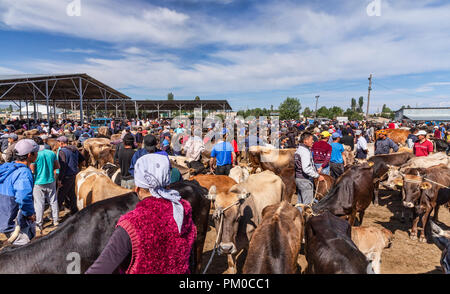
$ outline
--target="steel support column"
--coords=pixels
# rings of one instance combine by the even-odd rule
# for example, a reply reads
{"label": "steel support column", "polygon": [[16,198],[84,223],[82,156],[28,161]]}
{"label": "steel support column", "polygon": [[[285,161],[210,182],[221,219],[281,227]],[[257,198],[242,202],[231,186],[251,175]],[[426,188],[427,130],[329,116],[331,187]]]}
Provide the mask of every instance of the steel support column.
{"label": "steel support column", "polygon": [[80,119],[82,125],[83,122],[83,93],[82,84],[82,80],[83,79],[79,78],[79,89],[80,105]]}

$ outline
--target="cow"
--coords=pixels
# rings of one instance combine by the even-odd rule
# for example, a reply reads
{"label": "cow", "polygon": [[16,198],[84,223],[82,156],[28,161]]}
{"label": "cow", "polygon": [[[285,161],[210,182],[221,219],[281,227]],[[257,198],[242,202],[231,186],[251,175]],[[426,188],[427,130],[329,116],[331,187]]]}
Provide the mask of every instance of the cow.
{"label": "cow", "polygon": [[437,221],[438,216],[438,212],[440,205],[447,204],[450,200],[450,169],[446,167],[432,172],[428,172],[421,185],[420,184],[421,193],[419,205],[416,209],[418,214],[418,215],[422,215],[422,233],[419,241],[426,242],[425,230],[429,215],[434,209],[434,220]]}
{"label": "cow", "polygon": [[283,202],[265,207],[262,212],[262,220],[260,224],[256,229],[251,239],[248,252],[243,269],[243,274],[294,274],[297,270],[297,257],[300,250],[303,228],[303,218],[300,212],[285,200]]}
{"label": "cow", "polygon": [[356,218],[356,214],[359,213],[359,224],[362,223],[365,210],[370,204],[374,197],[374,180],[380,177],[383,173],[387,172],[388,168],[382,161],[375,164],[371,163],[363,164],[359,166],[354,166],[343,173],[337,180],[335,185],[326,196],[317,203],[312,205],[312,211],[317,214],[325,211],[329,211],[335,215],[348,219],[349,224],[353,226]]}
{"label": "cow", "polygon": [[104,170],[105,171],[107,176],[117,185],[121,185],[122,176],[120,167],[112,163],[106,163],[106,164],[102,166],[102,170]]}
{"label": "cow", "polygon": [[238,183],[230,177],[229,176],[221,175],[195,175],[197,176],[190,177],[189,180],[194,180],[198,182],[201,186],[209,190],[213,185],[215,188],[215,193],[226,193],[230,188]]}
{"label": "cow", "polygon": [[349,223],[335,216],[331,213],[327,211],[322,214],[314,216],[308,216],[305,225],[305,256],[308,263],[306,273],[311,274],[364,274],[373,273],[372,265],[354,243],[351,238],[351,227]]}
{"label": "cow", "polygon": [[315,198],[319,201],[328,194],[331,189],[334,185],[336,180],[332,177],[328,175],[322,174],[320,174],[324,177],[325,181],[319,181],[318,178],[314,179],[315,193]]}
{"label": "cow", "polygon": [[431,227],[432,237],[433,241],[436,245],[442,252],[440,263],[445,274],[450,274],[450,232],[442,230],[442,229],[431,220],[429,222]]}
{"label": "cow", "polygon": [[346,145],[344,145],[344,150],[345,148],[344,155],[346,159],[346,165],[344,166],[348,167],[352,166],[355,162],[355,155],[353,151],[352,151],[350,146]]}
{"label": "cow", "polygon": [[435,138],[436,137],[430,137],[430,139],[433,143],[434,147],[434,151],[437,152],[445,152],[447,150],[449,143],[444,140]]}
{"label": "cow", "polygon": [[253,170],[257,170],[259,168],[263,171],[268,170],[272,171],[277,175],[281,177],[286,187],[286,193],[290,198],[296,191],[295,176],[294,155],[297,149],[275,149],[262,146],[251,146],[248,151],[249,163]]}
{"label": "cow", "polygon": [[[17,247],[6,247],[0,253],[0,273],[11,274],[67,274],[72,261],[79,256],[80,264],[79,273],[84,273],[96,260],[109,240],[120,217],[130,211],[134,209],[139,200],[137,193],[131,192],[126,194],[100,201],[81,210],[69,218],[56,229],[49,234],[23,246]],[[209,205],[205,198],[207,191],[194,183],[178,183],[173,188],[179,192],[183,199],[187,200],[192,208],[192,217],[197,229],[197,238],[194,244],[193,253],[198,251],[195,246],[200,245],[200,241],[205,238],[202,230],[205,219],[205,206],[209,211]],[[192,274],[198,270],[197,259],[193,259],[190,268]]]}
{"label": "cow", "polygon": [[388,175],[389,170],[393,169],[392,166],[396,167],[400,166],[404,164],[409,160],[415,156],[411,153],[406,152],[402,153],[398,153],[378,155],[373,156],[369,158],[367,162],[373,162],[375,166],[385,163],[384,164],[390,168],[383,174],[376,178],[374,182],[374,188],[375,186],[374,195],[374,205],[378,207],[379,199],[379,188],[380,182],[384,181],[385,179],[389,179],[387,175]]}
{"label": "cow", "polygon": [[127,193],[127,194],[102,201],[94,204],[78,212],[69,218],[55,230],[49,234],[34,241],[26,245],[18,247],[6,247],[0,253],[0,273],[5,274],[67,274],[69,269],[70,262],[79,257],[80,265],[78,273],[83,273],[93,264],[102,251],[111,236],[120,217],[121,216],[134,208],[139,201],[138,196],[134,193]]}
{"label": "cow", "polygon": [[114,162],[114,158],[115,148],[112,148],[111,141],[106,138],[90,138],[83,142],[83,149],[86,151],[82,154],[86,157],[86,164],[96,167],[100,167],[109,162],[112,163]]}
{"label": "cow", "polygon": [[79,210],[80,210],[89,205],[96,202],[121,195],[131,192],[131,190],[120,187],[122,186],[117,185],[107,176],[103,170],[99,170],[92,167],[90,167],[76,174],[75,185],[75,191],[77,199],[77,206]]}
{"label": "cow", "polygon": [[389,248],[393,239],[393,235],[392,232],[384,228],[368,227],[352,227],[351,236],[352,240],[361,252],[365,255],[368,260],[372,262],[373,270],[375,274],[380,274],[381,255],[384,248]]}
{"label": "cow", "polygon": [[179,192],[183,199],[188,201],[192,208],[192,219],[197,228],[197,234],[193,250],[193,257],[195,269],[194,273],[200,273],[201,271],[203,250],[209,223],[209,213],[212,201],[207,198],[208,190],[200,185],[197,181],[182,181],[180,182],[173,183],[167,188],[176,190]]}
{"label": "cow", "polygon": [[228,266],[227,273],[236,273],[236,254],[242,250],[247,251],[252,236],[255,230],[262,220],[262,211],[266,206],[278,203],[284,200],[288,200],[285,195],[285,186],[281,178],[270,171],[265,171],[261,173],[250,175],[246,182],[234,185],[226,192],[219,193],[216,187],[212,185],[209,191],[209,199],[213,200],[215,210],[213,216],[219,242],[218,250],[220,254],[228,254]]}
{"label": "cow", "polygon": [[230,177],[236,181],[238,183],[240,183],[245,182],[248,178],[250,174],[249,171],[246,167],[236,166],[230,170],[229,177]]}
{"label": "cow", "polygon": [[[428,168],[414,168],[406,169],[403,179],[396,179],[395,184],[402,187],[402,194],[403,206],[410,209],[414,209],[414,218],[410,232],[410,238],[413,240],[417,240],[418,230],[423,231],[420,237],[420,241],[425,242],[426,240],[423,229],[425,227],[427,219],[431,210],[435,209],[434,220],[438,220],[438,214],[439,206],[448,202],[448,189],[441,189],[441,187],[428,181],[429,180],[448,186],[450,185],[450,169],[445,165],[439,165]],[[421,213],[422,215],[422,228],[418,228]]]}
{"label": "cow", "polygon": [[428,168],[442,164],[446,165],[450,168],[450,159],[445,153],[439,152],[441,153],[434,153],[429,155],[425,157],[413,157],[403,164],[399,166],[390,166],[390,171],[389,169],[387,180],[381,184],[390,189],[396,189],[395,181],[403,174],[404,174],[407,169],[416,168]]}
{"label": "cow", "polygon": [[[410,133],[410,130],[402,129],[386,129],[387,135],[393,142],[399,145],[405,145],[406,143],[407,138]],[[377,131],[376,134],[376,138],[378,138],[380,131]]]}

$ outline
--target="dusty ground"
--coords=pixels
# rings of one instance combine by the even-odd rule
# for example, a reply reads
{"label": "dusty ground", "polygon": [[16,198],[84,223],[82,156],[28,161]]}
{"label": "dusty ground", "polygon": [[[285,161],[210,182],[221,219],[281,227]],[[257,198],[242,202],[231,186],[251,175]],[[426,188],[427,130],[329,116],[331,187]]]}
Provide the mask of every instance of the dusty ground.
{"label": "dusty ground", "polygon": [[[409,239],[408,231],[410,222],[401,223],[398,214],[401,208],[400,199],[400,195],[395,192],[387,191],[380,191],[380,206],[376,207],[372,205],[367,209],[363,222],[363,226],[374,226],[383,227],[390,230],[394,235],[394,239],[390,248],[384,249],[382,256],[381,273],[388,274],[425,274],[430,273],[437,274],[441,274],[440,261],[441,252],[433,243],[421,243],[418,241],[413,241]],[[203,267],[204,269],[211,255],[216,237],[216,232],[212,222],[210,222],[204,249],[203,260]],[[207,273],[214,274],[223,274],[227,267],[227,260],[225,256],[219,256],[216,254],[209,268]],[[445,229],[449,229],[450,221],[450,214],[447,208],[441,207],[439,214],[440,225]],[[44,216],[48,218],[44,226],[43,235],[47,234],[55,229],[49,219],[48,221],[49,211],[48,209]],[[307,264],[302,250],[298,259],[299,267],[304,270]],[[4,235],[0,233],[0,243],[6,240]],[[60,217],[66,218],[66,212],[60,212]]]}
{"label": "dusty ground", "polygon": [[[394,235],[394,239],[390,248],[385,248],[382,255],[381,274],[442,274],[440,262],[441,251],[432,243],[421,243],[417,241],[410,240],[408,232],[410,228],[410,223],[407,218],[406,222],[401,224],[399,213],[401,208],[400,195],[395,192],[389,191],[380,191],[380,205],[377,207],[370,205],[366,212],[363,221],[363,226],[370,226],[383,227],[391,231]],[[206,239],[203,258],[203,268],[205,267],[211,254],[216,237],[216,232],[213,226],[210,226]],[[216,255],[208,270],[208,273],[215,274],[222,274],[226,269],[227,265],[227,261],[225,257]],[[445,207],[441,207],[439,211],[439,221],[442,228],[449,229],[450,221],[450,215],[449,210]],[[302,249],[298,262],[301,270],[305,270],[307,263]]]}

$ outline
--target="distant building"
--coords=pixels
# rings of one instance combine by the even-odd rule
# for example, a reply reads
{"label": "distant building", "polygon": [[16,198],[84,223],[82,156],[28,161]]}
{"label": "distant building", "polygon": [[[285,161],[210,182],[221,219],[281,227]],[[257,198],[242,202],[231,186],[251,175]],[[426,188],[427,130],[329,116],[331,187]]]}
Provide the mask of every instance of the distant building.
{"label": "distant building", "polygon": [[398,121],[404,120],[417,121],[439,121],[437,122],[446,121],[450,121],[450,107],[444,107],[440,108],[403,108],[395,112],[395,120]]}

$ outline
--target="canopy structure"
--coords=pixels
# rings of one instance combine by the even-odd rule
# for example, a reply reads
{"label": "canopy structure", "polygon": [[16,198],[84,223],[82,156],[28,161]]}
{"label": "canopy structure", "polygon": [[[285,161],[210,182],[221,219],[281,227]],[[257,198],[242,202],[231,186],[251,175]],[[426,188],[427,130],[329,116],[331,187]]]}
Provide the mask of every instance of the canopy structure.
{"label": "canopy structure", "polygon": [[[21,110],[23,101],[28,107],[28,103],[32,102],[34,106],[40,103],[46,105],[48,114],[50,104],[53,104],[53,109],[56,109],[56,102],[71,100],[74,101],[79,105],[80,115],[80,119],[83,120],[83,103],[87,108],[87,113],[89,118],[89,105],[94,100],[102,100],[106,111],[108,101],[122,101],[131,100],[131,98],[120,92],[102,83],[86,74],[58,74],[54,75],[0,75],[0,101],[11,101],[17,105]],[[37,111],[33,110],[35,121]],[[56,118],[55,110],[52,117]]]}
{"label": "canopy structure", "polygon": [[398,120],[403,120],[403,119],[415,121],[450,121],[450,107],[437,107],[435,108],[404,108],[399,110],[395,112],[395,119]]}
{"label": "canopy structure", "polygon": [[184,111],[192,111],[197,108],[202,110],[220,110],[225,112],[233,109],[226,100],[132,100],[126,95],[102,83],[86,74],[58,74],[56,75],[8,75],[4,76],[0,75],[0,102],[5,101],[11,101],[22,110],[22,102],[26,103],[26,114],[28,118],[28,103],[32,103],[34,108],[32,112],[36,121],[36,105],[42,104],[47,106],[47,113],[52,114],[49,110],[50,106],[54,110],[52,118],[56,119],[56,108],[80,112],[80,120],[83,121],[83,114],[86,113],[89,121],[93,112],[96,117],[97,110],[104,110],[104,115],[108,115],[108,110],[114,110],[117,118],[119,109],[126,116],[127,112],[135,113],[138,119],[140,111],[158,112],[158,118],[160,111],[171,111],[175,110]]}

